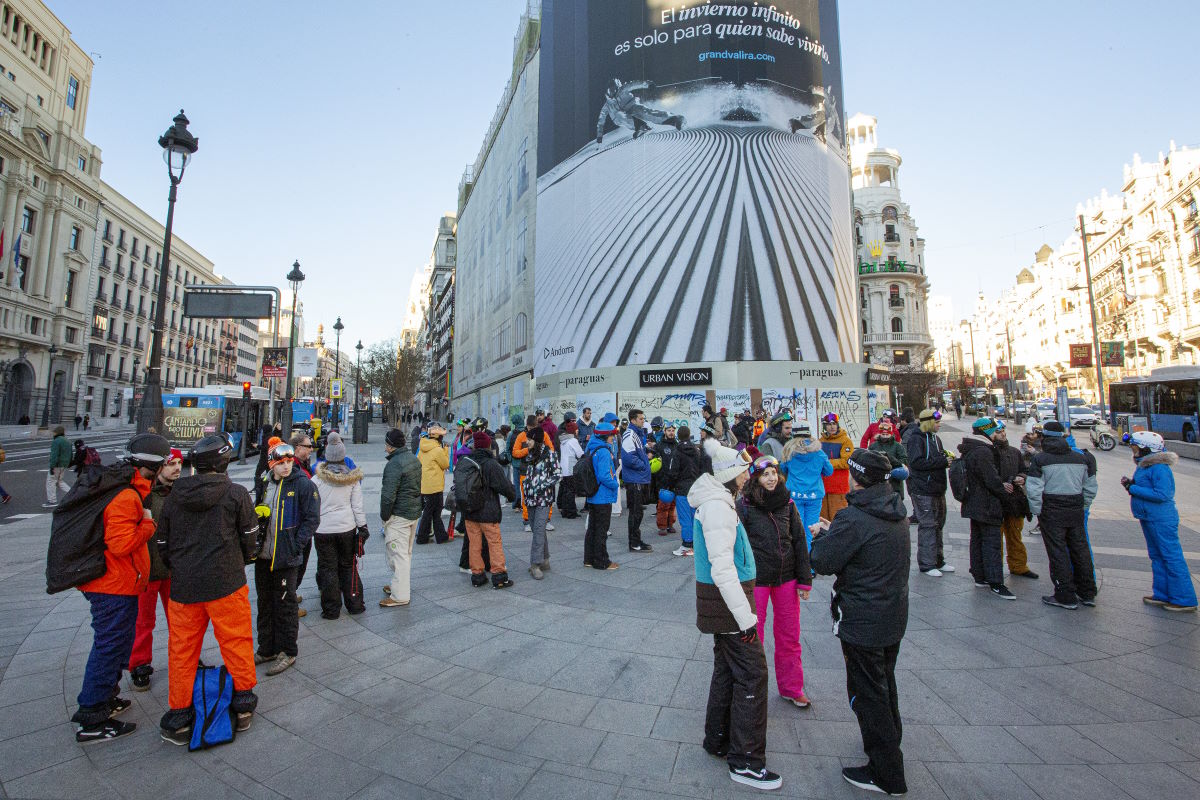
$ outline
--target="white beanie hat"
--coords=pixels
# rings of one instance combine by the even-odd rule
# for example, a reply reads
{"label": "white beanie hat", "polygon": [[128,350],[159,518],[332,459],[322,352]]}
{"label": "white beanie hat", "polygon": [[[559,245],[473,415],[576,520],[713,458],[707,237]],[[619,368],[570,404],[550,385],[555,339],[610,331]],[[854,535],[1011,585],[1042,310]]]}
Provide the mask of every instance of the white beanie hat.
{"label": "white beanie hat", "polygon": [[732,449],[721,445],[718,440],[710,438],[704,442],[704,451],[712,461],[714,477],[723,484],[733,480],[749,468],[750,463],[745,452]]}

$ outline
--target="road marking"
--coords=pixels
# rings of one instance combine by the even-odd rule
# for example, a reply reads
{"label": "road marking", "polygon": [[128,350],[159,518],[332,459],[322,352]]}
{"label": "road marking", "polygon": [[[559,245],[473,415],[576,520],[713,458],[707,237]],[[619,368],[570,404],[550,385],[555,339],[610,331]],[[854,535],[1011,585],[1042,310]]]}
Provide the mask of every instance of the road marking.
{"label": "road marking", "polygon": [[10,515],[5,519],[12,520],[22,520],[48,516],[50,514],[42,512],[44,513],[23,513]]}

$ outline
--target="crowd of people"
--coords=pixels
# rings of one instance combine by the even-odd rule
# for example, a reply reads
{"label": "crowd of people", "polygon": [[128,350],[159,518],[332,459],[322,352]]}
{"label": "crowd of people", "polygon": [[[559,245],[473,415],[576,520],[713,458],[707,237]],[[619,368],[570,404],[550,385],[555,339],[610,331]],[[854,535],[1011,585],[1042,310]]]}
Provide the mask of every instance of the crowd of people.
{"label": "crowd of people", "polygon": [[[781,779],[766,766],[768,671],[763,643],[767,613],[772,615],[776,690],[794,707],[808,709],[800,637],[800,602],[809,599],[815,575],[832,575],[831,625],[843,648],[849,700],[860,726],[867,765],[842,769],[844,779],[857,786],[897,795],[906,791],[895,667],[907,623],[911,524],[916,524],[917,570],[932,580],[954,571],[943,542],[949,492],[970,524],[969,562],[974,584],[1007,601],[1016,597],[1005,583],[1005,550],[1009,575],[1034,578],[1021,540],[1026,521],[1037,518],[1055,590],[1041,602],[1067,611],[1096,604],[1098,592],[1087,529],[1088,509],[1097,493],[1096,460],[1057,421],[1031,427],[1018,448],[1009,444],[1004,421],[980,417],[954,453],[943,446],[939,410],[884,412],[855,445],[836,414],[822,416],[819,436],[785,409],[771,416],[742,413],[731,426],[723,410],[706,407],[698,433],[633,408],[624,416],[567,413],[558,425],[541,410],[492,431],[487,419],[459,420],[454,434],[435,421],[386,432],[379,512],[390,578],[378,606],[397,609],[412,603],[411,568],[414,546],[463,540],[459,565],[474,587],[511,588],[501,525],[504,504],[519,512],[530,538],[529,575],[542,581],[550,571],[551,518],[586,518],[582,565],[602,572],[619,569],[608,550],[614,519],[624,515],[627,553],[654,552],[642,529],[651,506],[658,537],[679,536],[674,556],[694,559],[697,628],[713,636],[714,662],[703,736],[704,750],[726,760],[732,781],[764,789],[778,788]],[[134,691],[150,688],[154,630],[159,603],[167,618],[169,706],[160,723],[163,740],[187,745],[196,719],[192,696],[203,640],[210,623],[234,688],[231,711],[237,731],[249,729],[256,704],[257,664],[274,677],[297,663],[300,588],[313,546],[322,618],[361,614],[367,603],[358,567],[369,536],[362,473],[335,430],[327,436],[323,457],[312,463],[314,439],[302,429],[286,441],[266,427],[252,491],[230,480],[226,470],[234,449],[226,435],[206,435],[187,453],[192,474],[183,475],[184,454],[153,433],[134,436],[117,485],[103,508],[103,570],[78,585],[91,605],[94,638],[74,719],[80,743],[117,739],[135,728],[117,718],[131,704],[118,693],[124,670]],[[1196,598],[1179,543],[1171,455],[1158,435],[1140,431],[1127,438],[1138,469],[1123,482],[1145,535],[1153,569],[1153,590],[1143,601],[1171,611],[1195,610]],[[69,510],[73,495],[108,478],[114,468],[94,468],[58,506]],[[253,565],[258,619],[252,624],[245,567]]]}

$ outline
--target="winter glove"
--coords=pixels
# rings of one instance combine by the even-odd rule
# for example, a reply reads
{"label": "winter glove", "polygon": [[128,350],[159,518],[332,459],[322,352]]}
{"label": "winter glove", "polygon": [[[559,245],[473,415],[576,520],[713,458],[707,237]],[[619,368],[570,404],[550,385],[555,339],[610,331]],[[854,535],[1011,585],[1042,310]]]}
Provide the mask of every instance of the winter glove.
{"label": "winter glove", "polygon": [[756,625],[750,625],[747,629],[740,631],[737,635],[741,642],[745,644],[752,644],[758,641],[757,630]]}
{"label": "winter glove", "polygon": [[357,529],[357,554],[360,558],[365,555],[365,545],[370,535],[369,530],[367,526],[359,526]]}
{"label": "winter glove", "polygon": [[893,469],[889,474],[888,478],[895,480],[906,480],[909,476],[909,471],[907,467],[903,465],[900,465]]}

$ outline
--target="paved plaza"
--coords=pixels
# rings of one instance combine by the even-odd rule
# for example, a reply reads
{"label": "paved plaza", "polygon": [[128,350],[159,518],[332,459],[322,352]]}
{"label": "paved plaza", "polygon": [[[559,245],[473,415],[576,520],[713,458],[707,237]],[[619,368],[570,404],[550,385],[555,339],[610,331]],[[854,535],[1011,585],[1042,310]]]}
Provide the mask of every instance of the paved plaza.
{"label": "paved plaza", "polygon": [[[326,622],[319,614],[312,558],[305,584],[299,658],[294,668],[272,679],[261,670],[254,726],[230,745],[194,754],[160,741],[157,725],[166,703],[165,626],[160,616],[153,687],[149,693],[123,692],[135,705],[121,718],[139,723],[134,736],[80,747],[69,723],[91,639],[87,606],[80,593],[44,594],[44,561],[50,516],[38,515],[0,525],[0,795],[16,798],[352,798],[587,798],[720,798],[755,793],[730,783],[724,766],[699,747],[712,660],[710,639],[695,630],[692,561],[670,555],[675,539],[654,536],[652,514],[642,528],[657,550],[645,555],[625,552],[625,516],[614,518],[609,548],[621,569],[603,573],[582,567],[583,521],[558,521],[550,539],[552,571],[536,582],[527,573],[530,540],[516,514],[504,513],[505,549],[516,585],[510,590],[473,589],[458,569],[459,541],[415,547],[412,606],[385,610],[375,605],[387,577],[377,516],[383,428],[375,427],[371,444],[348,448],[366,474],[366,501],[373,532],[363,570],[367,613]],[[1045,607],[1038,598],[1050,591],[1045,551],[1037,536],[1026,532],[1031,565],[1041,580],[1009,579],[1018,602],[1004,602],[974,586],[967,571],[965,521],[951,510],[949,560],[959,572],[936,579],[911,576],[911,614],[897,669],[908,781],[912,798],[1200,798],[1200,618],[1141,605],[1151,579],[1142,538],[1117,479],[1133,469],[1126,450],[1099,455],[1101,491],[1090,526],[1101,585],[1098,607],[1071,612]],[[846,798],[868,796],[841,781],[840,767],[863,762],[858,729],[846,700],[840,649],[829,628],[828,579],[820,578],[803,610],[804,669],[811,710],[790,707],[771,690],[767,764],[784,776],[783,797]],[[1194,571],[1200,570],[1200,464],[1188,462],[1177,469],[1185,552]],[[221,660],[210,635],[204,657],[210,664]],[[966,421],[951,423],[948,446],[966,429]],[[234,467],[234,478],[248,482],[251,467]]]}

